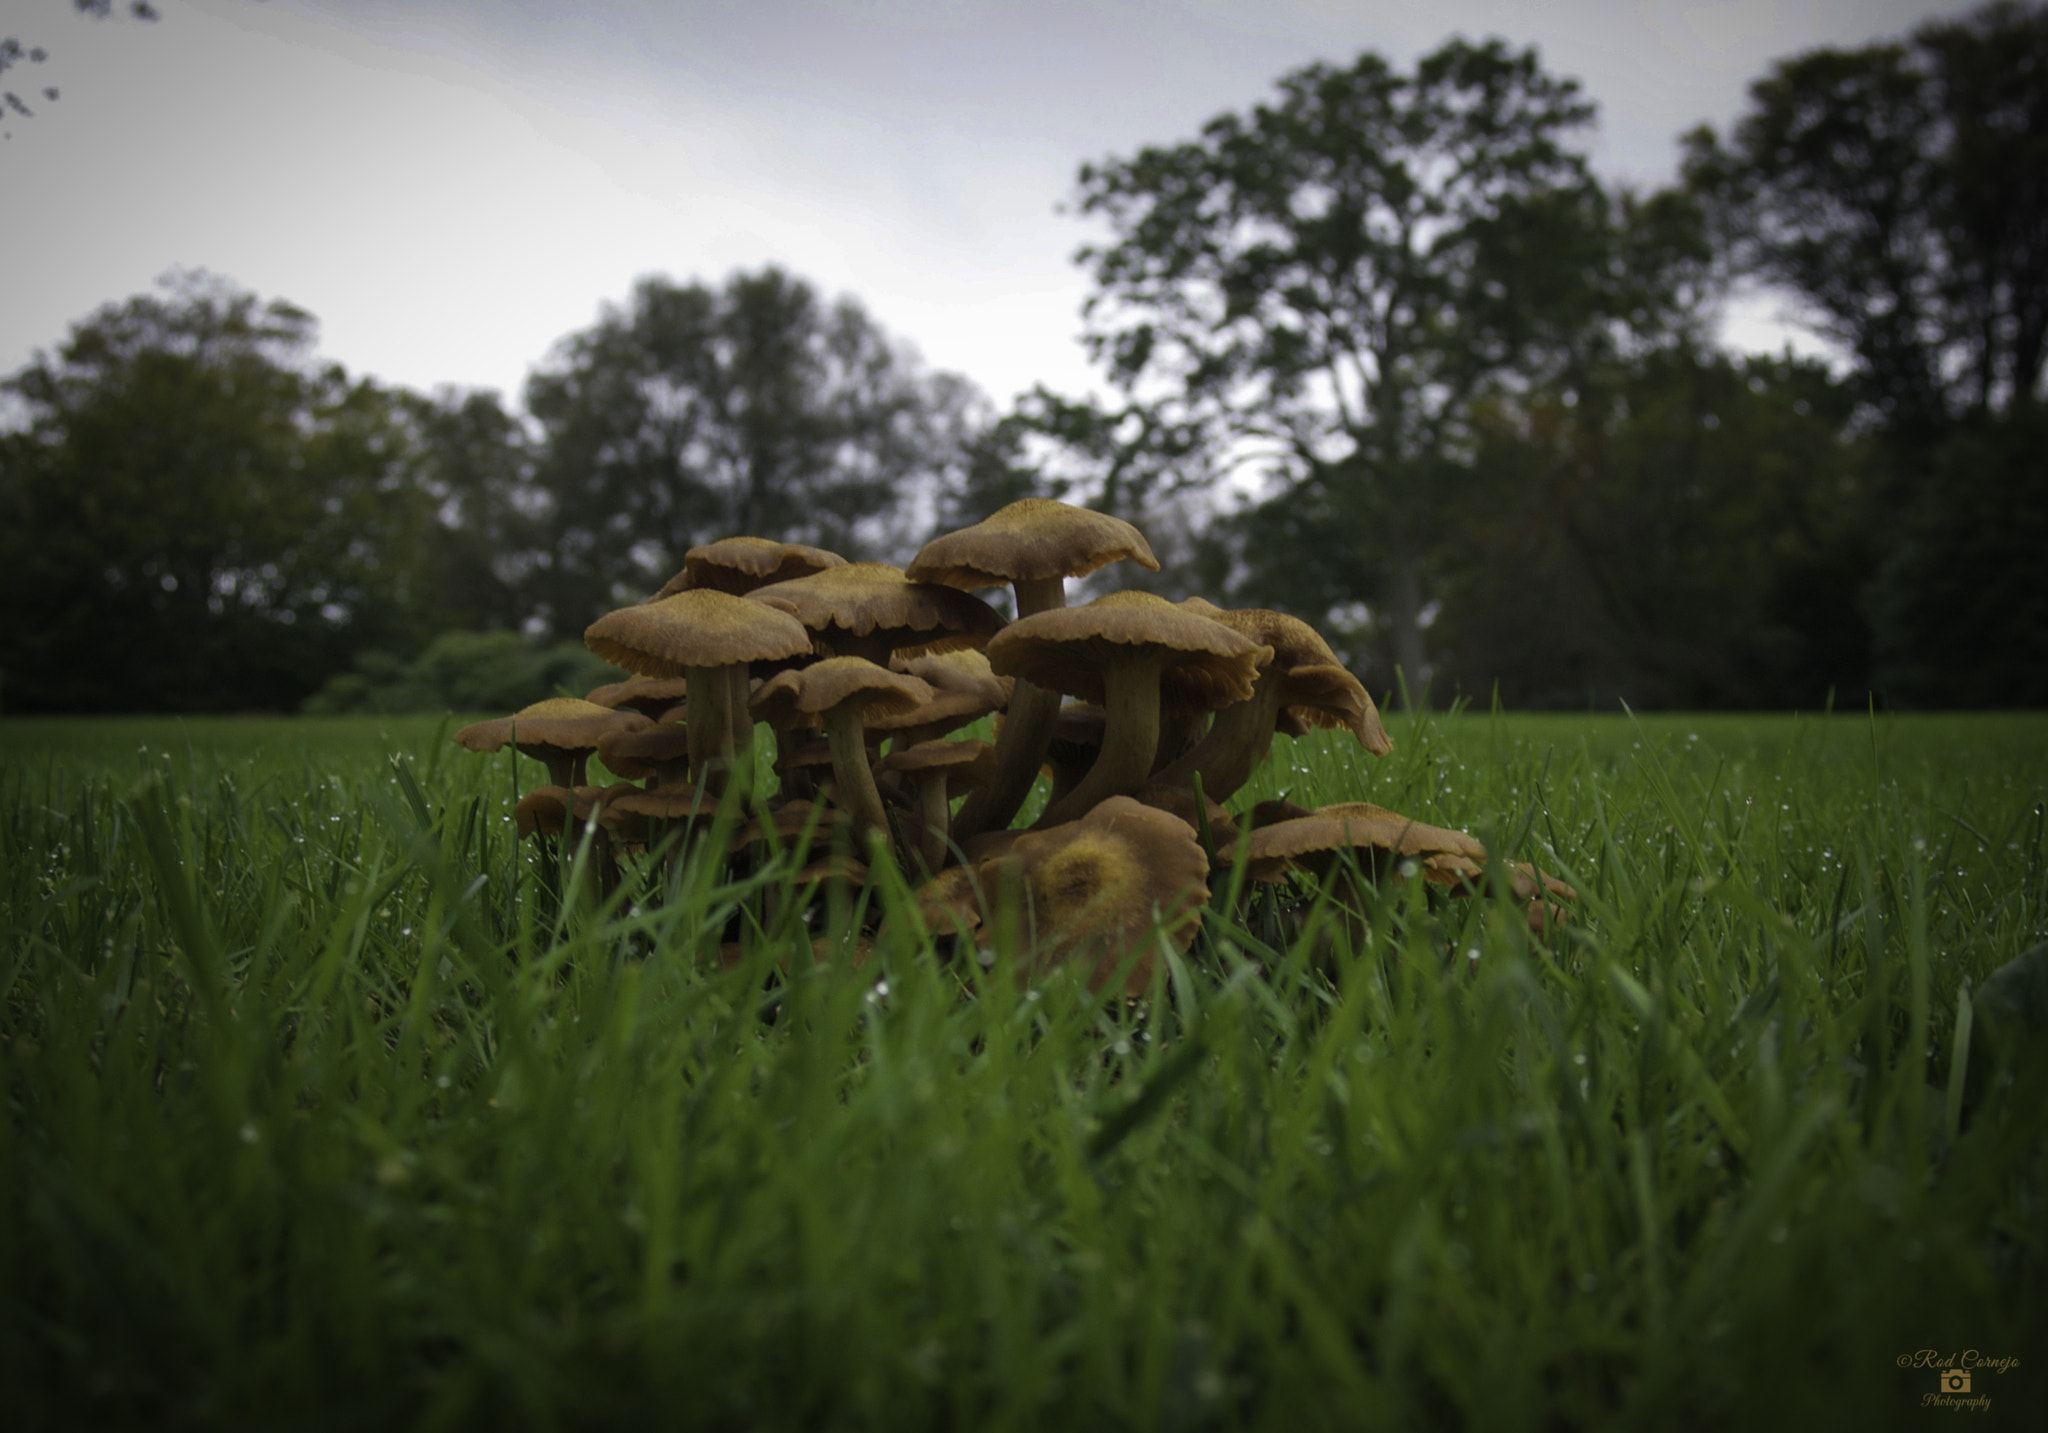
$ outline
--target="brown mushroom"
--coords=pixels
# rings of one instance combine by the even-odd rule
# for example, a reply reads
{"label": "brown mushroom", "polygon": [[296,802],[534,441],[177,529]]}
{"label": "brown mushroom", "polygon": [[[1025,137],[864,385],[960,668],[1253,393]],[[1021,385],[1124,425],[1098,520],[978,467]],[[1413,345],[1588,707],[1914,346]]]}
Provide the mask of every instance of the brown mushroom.
{"label": "brown mushroom", "polygon": [[588,755],[597,748],[600,738],[609,732],[642,730],[652,725],[646,717],[634,712],[623,712],[575,698],[553,698],[529,705],[509,717],[470,724],[455,732],[453,741],[474,752],[493,752],[511,743],[522,754],[544,762],[554,786],[571,787],[583,783]]}
{"label": "brown mushroom", "polygon": [[687,730],[674,725],[657,725],[642,730],[610,732],[600,739],[596,752],[607,770],[626,780],[647,780],[650,789],[686,784],[690,767]]}
{"label": "brown mushroom", "polygon": [[622,681],[602,685],[586,693],[586,700],[610,708],[625,708],[639,712],[658,723],[677,721],[670,713],[676,711],[687,692],[687,679],[634,676]]}
{"label": "brown mushroom", "polygon": [[[979,524],[934,539],[919,552],[906,571],[911,578],[970,591],[1008,583],[1013,589],[1018,619],[1066,606],[1065,579],[1083,577],[1113,562],[1128,559],[1155,573],[1160,566],[1144,536],[1132,525],[1104,514],[1043,498],[1027,498],[1003,507]],[[1026,681],[1010,698],[1006,733],[998,737],[990,783],[962,808],[957,829],[968,835],[1007,826],[1025,802],[1043,757],[1059,707],[1058,694]]]}
{"label": "brown mushroom", "polygon": [[1266,757],[1283,712],[1310,726],[1351,731],[1367,750],[1382,756],[1392,749],[1371,698],[1360,683],[1344,669],[1318,633],[1295,617],[1262,609],[1222,610],[1204,605],[1204,616],[1274,650],[1272,660],[1261,670],[1250,701],[1220,710],[1210,731],[1191,750],[1156,773],[1162,783],[1186,783],[1198,772],[1207,797],[1223,802],[1241,788]]}
{"label": "brown mushroom", "polygon": [[884,667],[896,651],[908,655],[983,646],[1002,625],[1001,616],[978,599],[956,589],[909,581],[901,570],[883,563],[854,563],[756,589],[745,599],[788,613],[815,635],[819,649],[833,654],[859,656]]}
{"label": "brown mushroom", "polygon": [[1142,994],[1153,972],[1152,932],[1158,927],[1171,945],[1184,952],[1195,937],[1208,896],[1208,861],[1189,827],[1176,817],[1122,796],[1106,799],[1079,821],[1020,834],[1004,853],[979,865],[976,878],[984,893],[1016,892],[1028,913],[1033,939],[1023,963],[1027,974],[1071,960],[1090,961],[1089,987],[1099,990],[1134,953],[1139,957],[1124,979],[1126,994]]}
{"label": "brown mushroom", "polygon": [[844,565],[845,559],[824,549],[751,536],[736,536],[691,548],[685,553],[684,565],[651,600],[657,600],[685,590],[710,589],[741,596],[760,587]]}
{"label": "brown mushroom", "polygon": [[819,718],[831,745],[837,800],[853,819],[856,832],[887,831],[886,817],[869,762],[862,726],[862,712],[873,707],[902,712],[931,699],[931,688],[919,679],[890,671],[860,657],[829,658],[806,668],[781,673],[764,683],[754,699],[754,711],[768,721],[792,710]]}
{"label": "brown mushroom", "polygon": [[1134,793],[1148,781],[1156,753],[1162,690],[1189,706],[1221,707],[1250,697],[1258,667],[1271,658],[1271,649],[1150,594],[1124,590],[1079,607],[1052,609],[1012,623],[989,642],[988,653],[994,671],[1103,704],[1106,714],[1103,750],[1087,777],[1069,794],[1048,806],[1037,824],[1046,827],[1074,819],[1108,796]]}
{"label": "brown mushroom", "polygon": [[748,662],[790,658],[811,651],[810,634],[793,618],[740,597],[707,589],[693,589],[651,602],[610,612],[586,629],[584,643],[600,656],[638,675],[687,678],[691,770],[700,784],[721,782],[734,757],[736,733],[752,727],[732,713],[734,671],[744,682]]}
{"label": "brown mushroom", "polygon": [[928,871],[937,871],[945,864],[950,830],[950,782],[990,750],[989,742],[932,740],[891,753],[880,765],[883,770],[902,773],[911,780],[917,807],[917,852]]}

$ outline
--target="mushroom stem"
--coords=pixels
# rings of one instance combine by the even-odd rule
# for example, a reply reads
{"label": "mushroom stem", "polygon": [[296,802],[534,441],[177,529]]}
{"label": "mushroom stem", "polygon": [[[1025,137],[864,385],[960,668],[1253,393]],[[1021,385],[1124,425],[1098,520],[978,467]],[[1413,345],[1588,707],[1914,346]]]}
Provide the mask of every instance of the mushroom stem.
{"label": "mushroom stem", "polygon": [[1221,803],[1239,790],[1268,755],[1279,715],[1284,674],[1271,664],[1259,674],[1251,698],[1220,709],[1209,732],[1191,750],[1156,774],[1155,780],[1179,786],[1189,784],[1192,773],[1200,772],[1206,798]]}
{"label": "mushroom stem", "polygon": [[747,663],[737,663],[728,669],[730,689],[727,695],[733,751],[736,756],[743,756],[751,750],[754,725],[749,706],[751,691],[751,674]]}
{"label": "mushroom stem", "polygon": [[727,667],[686,667],[688,740],[690,768],[699,788],[720,789],[732,760],[732,720],[729,709],[731,685]]}
{"label": "mushroom stem", "polygon": [[1160,678],[1166,662],[1166,653],[1135,651],[1131,661],[1111,666],[1105,673],[1105,718],[1102,750],[1087,775],[1061,801],[1049,803],[1033,829],[1040,829],[1078,819],[1111,796],[1133,794],[1148,781],[1158,743]]}
{"label": "mushroom stem", "polygon": [[943,767],[917,773],[916,791],[918,806],[918,853],[928,872],[936,874],[945,863],[950,820],[950,803],[947,795],[949,774]]}
{"label": "mushroom stem", "polygon": [[862,707],[858,701],[845,701],[825,712],[823,719],[831,751],[837,802],[851,816],[857,839],[868,831],[888,832],[887,816],[869,761],[863,733]]}
{"label": "mushroom stem", "polygon": [[[952,826],[961,841],[984,831],[1006,828],[1022,806],[1036,778],[1052,736],[1061,701],[1061,695],[1019,678],[1015,682],[993,753],[993,773],[988,783],[970,795]],[[1018,619],[1066,606],[1064,579],[1058,577],[1036,580],[1019,580],[1013,584]]]}

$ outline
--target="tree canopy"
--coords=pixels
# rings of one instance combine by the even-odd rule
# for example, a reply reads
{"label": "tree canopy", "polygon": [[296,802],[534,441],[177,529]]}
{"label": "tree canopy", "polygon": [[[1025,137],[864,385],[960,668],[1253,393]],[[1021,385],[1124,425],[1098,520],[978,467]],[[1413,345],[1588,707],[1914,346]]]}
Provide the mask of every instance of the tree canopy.
{"label": "tree canopy", "polygon": [[763,533],[856,555],[898,547],[943,474],[961,462],[978,398],[963,379],[929,373],[849,298],[827,303],[810,284],[776,267],[735,275],[720,287],[649,277],[590,328],[566,338],[528,384],[527,404],[539,428],[537,566],[529,583],[540,617],[557,632],[574,633],[605,610],[657,588],[693,545],[736,533]]}
{"label": "tree canopy", "polygon": [[1684,201],[1669,195],[1640,203],[1603,192],[1573,141],[1594,115],[1575,82],[1545,73],[1534,52],[1453,39],[1404,73],[1371,52],[1344,67],[1315,63],[1281,78],[1277,100],[1210,120],[1196,139],[1081,168],[1079,209],[1107,222],[1115,238],[1080,253],[1098,288],[1087,304],[1090,346],[1123,392],[1160,416],[1160,431],[1199,425],[1220,470],[1252,464],[1271,485],[1248,552],[1267,595],[1317,615],[1347,602],[1383,603],[1391,613],[1396,661],[1420,680],[1426,556],[1442,520],[1446,474],[1465,447],[1468,404],[1491,382],[1529,383],[1586,361],[1628,329],[1666,326],[1688,291],[1676,274],[1699,250]]}

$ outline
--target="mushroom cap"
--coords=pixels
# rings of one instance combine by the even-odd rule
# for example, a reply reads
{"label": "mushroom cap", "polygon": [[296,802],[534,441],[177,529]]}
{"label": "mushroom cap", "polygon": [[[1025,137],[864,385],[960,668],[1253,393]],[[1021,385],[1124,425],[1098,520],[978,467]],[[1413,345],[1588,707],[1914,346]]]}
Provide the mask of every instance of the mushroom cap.
{"label": "mushroom cap", "polygon": [[650,791],[634,788],[621,789],[606,797],[603,808],[606,816],[614,813],[646,819],[678,820],[711,815],[719,808],[719,796],[687,786],[672,786]]}
{"label": "mushroom cap", "polygon": [[893,752],[880,762],[878,769],[901,772],[915,772],[969,766],[982,758],[992,748],[989,742],[977,740],[955,741],[940,739],[922,742],[905,750]]}
{"label": "mushroom cap", "polygon": [[1180,951],[1191,945],[1208,898],[1208,862],[1190,827],[1178,818],[1125,796],[1109,797],[1080,820],[1021,835],[1002,855],[981,862],[976,877],[985,892],[1005,881],[1017,881],[1027,901],[1037,939],[1030,958],[1031,968],[1043,969],[1070,959],[1093,959],[1089,985],[1098,990],[1134,950],[1143,953],[1124,984],[1127,993],[1141,993],[1150,979],[1153,963],[1149,934],[1163,920],[1165,937]]}
{"label": "mushroom cap", "polygon": [[731,839],[734,847],[767,844],[778,847],[792,843],[809,830],[812,834],[812,844],[830,843],[834,835],[850,829],[851,819],[844,811],[829,805],[799,800],[787,802],[761,817],[747,819],[736,826]]}
{"label": "mushroom cap", "polygon": [[736,536],[691,548],[685,554],[683,567],[656,593],[656,600],[687,590],[710,589],[740,596],[764,585],[789,580],[845,564],[845,559],[822,548],[749,536]]}
{"label": "mushroom cap", "polygon": [[1191,613],[1148,593],[1121,590],[1081,606],[1052,609],[1015,621],[990,640],[987,650],[993,671],[1101,704],[1105,697],[1104,675],[1109,668],[1129,664],[1139,652],[1165,653],[1160,700],[1208,710],[1250,698],[1259,667],[1271,658],[1271,650],[1210,619]]}
{"label": "mushroom cap", "polygon": [[585,699],[598,705],[616,709],[622,707],[638,711],[659,723],[687,694],[687,680],[682,677],[659,677],[633,676],[623,681],[602,685],[588,692]]}
{"label": "mushroom cap", "polygon": [[1298,737],[1310,729],[1348,730],[1372,753],[1385,756],[1393,748],[1371,697],[1312,626],[1290,615],[1266,609],[1219,609],[1197,597],[1182,601],[1181,608],[1198,613],[1274,650],[1268,673],[1277,673],[1282,683],[1281,698],[1282,716],[1276,723],[1276,729]]}
{"label": "mushroom cap", "polygon": [[1245,852],[1256,876],[1272,876],[1289,864],[1298,864],[1348,848],[1379,851],[1398,856],[1456,855],[1483,863],[1487,857],[1483,845],[1469,834],[1425,824],[1371,803],[1343,803],[1318,809],[1310,816],[1260,826],[1253,831]]}
{"label": "mushroom cap", "polygon": [[756,717],[778,726],[792,725],[791,716],[816,717],[855,701],[865,711],[879,708],[886,713],[908,711],[931,699],[931,688],[920,679],[889,671],[860,657],[838,657],[822,660],[805,668],[782,672],[766,681],[754,695],[751,705]]}
{"label": "mushroom cap", "polygon": [[719,667],[795,656],[812,650],[810,634],[790,616],[737,596],[708,589],[691,589],[650,602],[609,612],[585,629],[585,646],[610,662],[645,677],[677,677],[691,667]]}
{"label": "mushroom cap", "polygon": [[850,563],[804,577],[757,588],[746,600],[791,614],[825,646],[831,646],[837,633],[866,638],[879,633],[890,648],[908,655],[944,652],[966,647],[982,647],[1004,623],[997,611],[965,592],[933,584],[910,581],[901,570],[883,563]]}
{"label": "mushroom cap", "polygon": [[869,720],[870,728],[880,731],[905,731],[929,727],[945,732],[967,724],[1006,705],[1015,680],[994,676],[982,651],[969,649],[945,653],[892,658],[890,669],[924,679],[934,690],[933,699],[910,712]]}
{"label": "mushroom cap", "polygon": [[642,730],[652,725],[648,718],[635,712],[621,711],[577,698],[551,698],[527,706],[511,716],[474,723],[454,732],[453,741],[474,752],[494,752],[515,741],[520,753],[538,757],[545,751],[595,751],[601,737],[609,732]]}
{"label": "mushroom cap", "polygon": [[688,735],[685,728],[674,725],[656,725],[648,728],[607,732],[596,745],[597,756],[608,770],[621,778],[642,779],[652,776],[664,776],[688,763]]}
{"label": "mushroom cap", "polygon": [[637,792],[637,788],[580,786],[572,789],[556,785],[544,785],[532,789],[520,798],[514,808],[515,829],[520,840],[535,835],[560,835],[566,828],[568,816],[572,809],[578,820],[589,820],[595,815],[601,819],[602,811],[616,793]]}
{"label": "mushroom cap", "polygon": [[968,590],[1024,581],[1085,576],[1112,562],[1129,558],[1155,573],[1161,567],[1143,535],[1131,524],[1108,515],[1045,498],[1026,498],[1005,506],[978,524],[931,540],[916,556],[905,572],[912,580]]}

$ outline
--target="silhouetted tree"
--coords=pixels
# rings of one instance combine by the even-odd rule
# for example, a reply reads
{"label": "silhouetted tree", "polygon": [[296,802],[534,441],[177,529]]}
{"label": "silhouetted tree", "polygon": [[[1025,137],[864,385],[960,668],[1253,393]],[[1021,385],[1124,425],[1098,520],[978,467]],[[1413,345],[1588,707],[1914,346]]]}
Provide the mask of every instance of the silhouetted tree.
{"label": "silhouetted tree", "polygon": [[979,400],[964,379],[927,373],[850,298],[827,303],[803,280],[774,267],[735,275],[719,288],[656,277],[641,280],[624,306],[606,310],[596,325],[564,340],[528,384],[528,405],[542,432],[536,472],[543,534],[527,584],[540,620],[570,636],[608,608],[647,596],[696,544],[741,532],[820,544],[850,556],[895,553],[928,519],[936,489],[959,471]]}
{"label": "silhouetted tree", "polygon": [[1078,208],[1109,223],[1114,241],[1081,251],[1098,290],[1088,303],[1089,344],[1131,406],[1166,434],[1202,433],[1212,474],[1250,465],[1266,477],[1272,497],[1240,524],[1249,596],[1314,616],[1365,601],[1388,614],[1394,659],[1415,678],[1425,669],[1422,634],[1429,550],[1445,518],[1444,486],[1466,445],[1466,405],[1489,382],[1532,383],[1625,341],[1629,324],[1662,327],[1682,308],[1705,255],[1688,203],[1672,195],[1641,202],[1604,194],[1569,141],[1594,115],[1574,82],[1546,74],[1533,53],[1454,39],[1403,73],[1370,52],[1345,68],[1315,64],[1282,77],[1276,102],[1212,119],[1197,139],[1082,168]]}
{"label": "silhouetted tree", "polygon": [[206,274],[167,279],[161,292],[105,307],[77,325],[55,355],[43,354],[0,385],[20,422],[0,437],[0,670],[12,710],[199,710],[292,707],[363,645],[414,646],[428,634],[418,606],[435,523],[434,498],[415,481],[418,463],[402,396],[314,360],[312,316],[282,301],[266,302]]}
{"label": "silhouetted tree", "polygon": [[1997,2],[1956,20],[1929,22],[1904,39],[1850,50],[1819,49],[1780,62],[1751,88],[1751,106],[1724,141],[1707,127],[1689,135],[1686,171],[1693,188],[1713,204],[1734,263],[1802,298],[1817,329],[1852,355],[1865,398],[1900,442],[1929,446],[1965,414],[1995,412],[2042,396],[2044,338],[2048,338],[2048,8]]}

